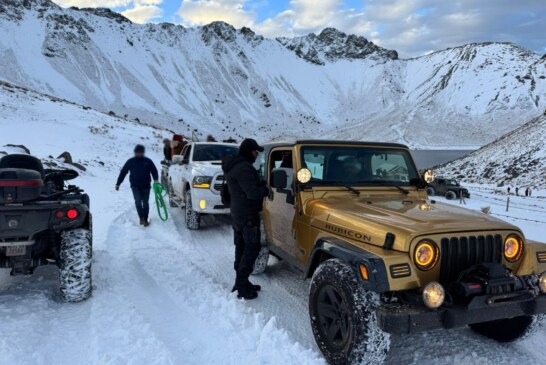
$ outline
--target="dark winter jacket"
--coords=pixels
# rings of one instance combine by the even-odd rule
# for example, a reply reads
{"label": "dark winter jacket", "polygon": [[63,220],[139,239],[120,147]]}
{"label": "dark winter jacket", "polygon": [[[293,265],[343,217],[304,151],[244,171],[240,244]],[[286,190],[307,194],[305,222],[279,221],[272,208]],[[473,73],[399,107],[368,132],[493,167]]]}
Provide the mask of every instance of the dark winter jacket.
{"label": "dark winter jacket", "polygon": [[166,161],[171,161],[172,159],[172,151],[170,145],[165,145],[163,149],[164,157]]}
{"label": "dark winter jacket", "polygon": [[268,189],[249,159],[239,155],[237,156],[227,156],[223,161],[222,166],[231,198],[231,213],[234,218],[252,217],[258,214],[262,209],[263,200],[268,194]]}
{"label": "dark winter jacket", "polygon": [[130,179],[131,187],[147,188],[151,187],[151,175],[154,180],[158,180],[158,171],[155,166],[152,160],[146,157],[133,157],[128,160],[123,167],[119,175],[116,185],[120,186],[127,174],[130,172]]}

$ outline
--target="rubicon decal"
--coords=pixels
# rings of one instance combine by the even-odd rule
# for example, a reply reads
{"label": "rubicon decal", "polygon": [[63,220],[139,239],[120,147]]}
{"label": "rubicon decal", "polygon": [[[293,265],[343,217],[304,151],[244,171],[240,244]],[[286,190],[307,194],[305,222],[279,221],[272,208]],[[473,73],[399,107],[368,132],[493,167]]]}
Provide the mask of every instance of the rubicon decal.
{"label": "rubicon decal", "polygon": [[372,240],[371,236],[367,235],[363,233],[344,228],[344,227],[339,226],[328,223],[326,223],[324,228],[328,231],[347,237],[353,239],[364,242],[369,242]]}

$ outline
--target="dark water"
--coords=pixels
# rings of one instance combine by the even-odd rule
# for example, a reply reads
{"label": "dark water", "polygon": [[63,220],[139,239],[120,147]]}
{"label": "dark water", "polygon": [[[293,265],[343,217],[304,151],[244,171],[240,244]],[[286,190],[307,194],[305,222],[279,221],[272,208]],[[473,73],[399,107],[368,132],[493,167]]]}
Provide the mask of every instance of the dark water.
{"label": "dark water", "polygon": [[411,150],[412,154],[419,169],[424,169],[428,168],[457,159],[466,155],[474,151],[472,150]]}

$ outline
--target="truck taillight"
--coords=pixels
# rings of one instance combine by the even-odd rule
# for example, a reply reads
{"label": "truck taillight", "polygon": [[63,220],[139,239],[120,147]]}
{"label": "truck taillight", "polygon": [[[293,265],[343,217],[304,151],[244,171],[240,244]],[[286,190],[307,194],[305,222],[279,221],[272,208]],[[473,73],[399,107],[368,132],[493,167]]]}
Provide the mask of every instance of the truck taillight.
{"label": "truck taillight", "polygon": [[75,209],[69,209],[66,213],[66,217],[72,220],[76,219],[77,218],[79,214],[77,210]]}
{"label": "truck taillight", "polygon": [[64,217],[65,215],[64,211],[60,210],[56,212],[56,217],[59,218],[59,219]]}

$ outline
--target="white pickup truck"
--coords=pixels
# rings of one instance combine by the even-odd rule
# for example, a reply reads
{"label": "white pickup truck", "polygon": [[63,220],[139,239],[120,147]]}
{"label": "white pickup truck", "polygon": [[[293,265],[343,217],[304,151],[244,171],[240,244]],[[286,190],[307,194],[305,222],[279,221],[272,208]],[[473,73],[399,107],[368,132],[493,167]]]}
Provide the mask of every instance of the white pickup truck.
{"label": "white pickup truck", "polygon": [[168,165],[167,176],[163,176],[167,181],[171,206],[185,207],[185,221],[188,229],[195,230],[200,228],[202,214],[229,214],[229,209],[224,206],[221,201],[221,191],[224,178],[221,166],[221,161],[224,156],[237,154],[238,146],[234,144],[211,142],[190,142],[185,146],[180,155],[173,156],[172,163]]}

